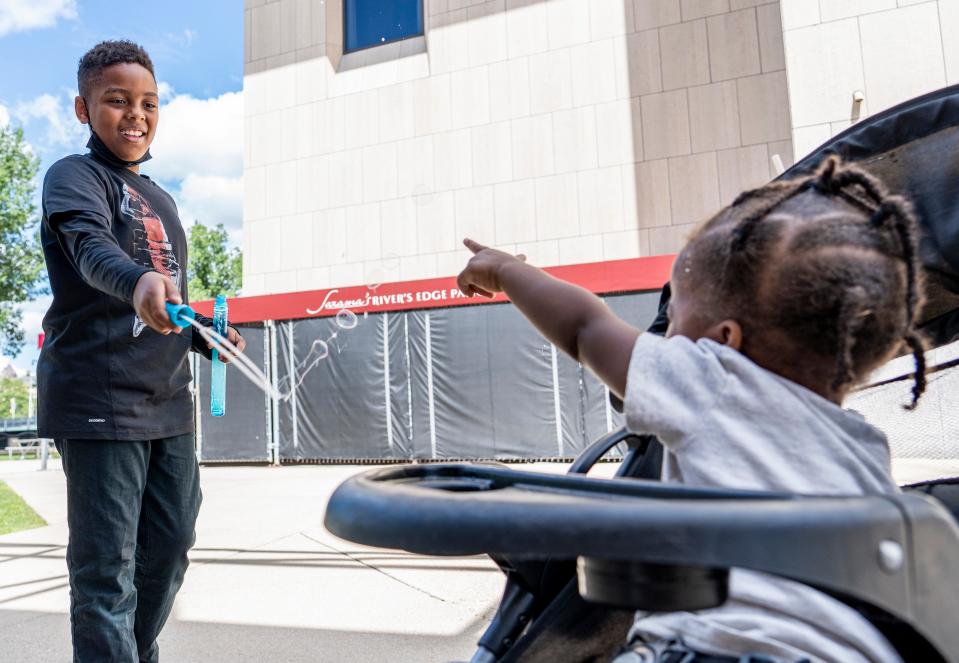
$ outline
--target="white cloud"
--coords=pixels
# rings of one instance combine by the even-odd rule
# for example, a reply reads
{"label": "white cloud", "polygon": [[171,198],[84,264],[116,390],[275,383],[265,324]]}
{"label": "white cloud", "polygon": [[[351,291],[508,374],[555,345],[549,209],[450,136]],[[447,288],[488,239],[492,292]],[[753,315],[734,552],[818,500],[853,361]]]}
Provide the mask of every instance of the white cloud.
{"label": "white cloud", "polygon": [[161,110],[158,131],[151,148],[153,159],[142,166],[143,172],[169,185],[185,227],[199,221],[210,227],[222,222],[231,232],[231,244],[235,244],[234,237],[242,227],[243,112],[242,93],[232,92],[208,99],[200,99],[184,94],[177,94],[167,82],[160,82]]}
{"label": "white cloud", "polygon": [[[199,99],[187,94],[178,94],[168,83],[160,81],[158,85],[161,101],[160,120],[156,137],[151,147],[151,153],[155,158],[143,165],[143,172],[166,183],[176,183],[192,174],[236,178],[243,173],[243,105],[241,92],[231,92],[207,99]],[[73,107],[76,91],[66,89],[57,94],[45,93],[26,101],[19,101],[10,109],[0,105],[0,127],[6,118],[23,125],[32,143],[49,157],[57,158],[68,153],[82,152],[89,136],[89,127],[77,121]]]}
{"label": "white cloud", "polygon": [[[186,94],[176,95],[164,103],[161,96],[161,108],[158,132],[150,150],[154,159],[142,167],[152,177],[168,182],[183,179],[189,174],[235,178],[242,174],[244,130],[242,92],[229,92],[210,99],[198,99]],[[161,89],[171,90],[167,85]]]}
{"label": "white cloud", "polygon": [[8,109],[4,105],[0,104],[0,128],[6,128],[10,123],[10,114]]}
{"label": "white cloud", "polygon": [[[157,86],[161,97],[160,120],[156,137],[150,149],[154,158],[142,165],[142,172],[160,181],[176,200],[183,224],[190,227],[197,219],[207,225],[222,223],[230,230],[231,245],[239,245],[242,225],[243,114],[242,93],[233,92],[207,99],[199,99],[186,94],[177,94],[170,84],[160,81]],[[58,95],[44,94],[25,102],[18,102],[9,114],[12,120],[23,125],[32,142],[49,162],[71,153],[83,152],[89,133],[88,127],[77,122],[73,108],[74,91],[64,90]],[[0,127],[3,121],[5,108],[0,104]]]}
{"label": "white cloud", "polygon": [[61,18],[71,20],[77,19],[76,0],[0,0],[0,37],[10,33],[40,28],[52,27]]}
{"label": "white cloud", "polygon": [[242,228],[242,203],[243,199],[242,176],[232,177],[189,173],[181,182],[179,192],[174,195],[179,209],[181,222],[187,227],[198,221],[208,226],[214,226],[221,223],[228,228]]}
{"label": "white cloud", "polygon": [[148,49],[151,54],[153,54],[154,61],[173,57],[182,56],[182,51],[191,47],[199,37],[198,31],[188,28],[186,28],[179,32],[167,32],[161,36],[157,35],[162,41],[158,44],[151,44]]}
{"label": "white cloud", "polygon": [[[63,150],[78,151],[86,142],[89,131],[86,125],[80,124],[76,118],[73,106],[74,95],[65,93],[58,96],[45,92],[31,100],[18,102],[13,110],[13,117],[24,126],[30,136],[40,136],[31,140],[43,149],[50,150]],[[32,125],[38,122],[43,127],[37,133],[31,129]]]}

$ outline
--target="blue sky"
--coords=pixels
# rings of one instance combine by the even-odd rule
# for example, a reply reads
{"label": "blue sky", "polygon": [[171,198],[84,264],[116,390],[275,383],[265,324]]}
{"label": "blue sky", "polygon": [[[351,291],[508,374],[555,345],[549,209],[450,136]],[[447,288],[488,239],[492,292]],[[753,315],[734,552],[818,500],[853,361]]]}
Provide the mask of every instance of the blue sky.
{"label": "blue sky", "polygon": [[[7,105],[66,88],[74,91],[77,61],[84,52],[100,40],[128,38],[145,47],[153,59],[158,78],[171,84],[178,92],[206,98],[241,89],[243,57],[243,0],[168,0],[150,3],[119,3],[108,0],[0,0],[0,60],[6,64],[0,69],[0,96]],[[50,7],[30,26],[29,17],[22,18],[22,29],[3,17],[7,12],[21,14],[28,5]]]}
{"label": "blue sky", "polygon": [[[130,39],[144,46],[153,60],[161,94],[160,126],[151,151],[155,158],[143,166],[142,171],[158,180],[177,200],[185,226],[198,219],[208,224],[223,223],[230,229],[232,242],[238,245],[241,231],[243,124],[242,97],[243,55],[243,0],[171,0],[149,3],[122,3],[106,0],[0,0],[0,123],[23,127],[26,139],[42,160],[38,186],[46,169],[60,157],[84,151],[88,132],[73,116],[77,62],[86,50],[104,39]],[[21,371],[32,367],[36,359],[36,337],[50,298],[43,298],[24,306],[27,343],[22,353],[11,363]]]}

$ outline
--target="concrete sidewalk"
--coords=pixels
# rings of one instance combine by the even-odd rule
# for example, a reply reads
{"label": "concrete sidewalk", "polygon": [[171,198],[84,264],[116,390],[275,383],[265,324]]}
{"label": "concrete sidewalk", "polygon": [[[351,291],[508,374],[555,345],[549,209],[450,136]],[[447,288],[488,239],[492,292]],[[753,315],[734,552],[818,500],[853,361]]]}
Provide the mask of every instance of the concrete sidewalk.
{"label": "concrete sidewalk", "polygon": [[[487,557],[433,558],[360,546],[334,537],[321,525],[328,496],[345,478],[369,466],[213,467],[202,468],[203,501],[191,566],[169,622],[159,639],[165,663],[306,662],[357,662],[424,663],[469,659],[499,600],[504,577]],[[0,462],[0,476],[50,523],[45,527],[0,537],[0,663],[61,663],[70,660],[67,577],[64,556],[67,539],[64,478],[57,459],[46,472],[38,471],[39,461]],[[900,483],[959,474],[959,461],[894,461],[894,474]],[[565,472],[565,464],[533,464],[518,469]],[[603,464],[595,472],[608,477],[617,465]]]}
{"label": "concrete sidewalk", "polygon": [[[291,466],[287,467],[204,467],[201,474],[204,496],[190,568],[171,617],[159,640],[163,660],[170,662],[416,662],[468,660],[499,599],[504,577],[487,557],[434,558],[364,547],[336,538],[323,528],[322,519],[329,494],[346,477],[370,467],[336,466]],[[70,660],[68,579],[64,558],[67,537],[64,478],[58,461],[51,461],[49,471],[39,473],[37,461],[0,462],[0,476],[48,521],[49,526],[0,537],[0,663],[60,663]]]}

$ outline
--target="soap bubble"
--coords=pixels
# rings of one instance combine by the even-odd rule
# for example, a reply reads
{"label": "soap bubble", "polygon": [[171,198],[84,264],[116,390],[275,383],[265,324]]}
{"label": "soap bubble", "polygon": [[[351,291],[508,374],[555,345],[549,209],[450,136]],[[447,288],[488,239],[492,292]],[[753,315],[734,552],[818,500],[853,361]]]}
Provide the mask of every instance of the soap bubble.
{"label": "soap bubble", "polygon": [[358,323],[358,319],[355,313],[347,309],[342,309],[337,312],[335,320],[337,326],[343,329],[353,329]]}
{"label": "soap bubble", "polygon": [[315,339],[311,345],[306,357],[297,364],[288,375],[281,382],[279,392],[279,399],[285,401],[291,397],[295,389],[302,383],[309,372],[324,359],[329,356],[330,352],[328,344],[322,339]]}
{"label": "soap bubble", "polygon": [[389,272],[394,272],[398,271],[400,264],[400,256],[395,253],[385,253],[382,259],[382,263],[385,270]]}
{"label": "soap bubble", "polygon": [[387,280],[386,270],[382,267],[377,266],[372,268],[367,272],[366,277],[367,288],[374,291],[385,281]]}
{"label": "soap bubble", "polygon": [[[314,340],[306,357],[295,366],[288,377],[282,378],[279,391],[274,393],[279,400],[288,400],[310,371],[331,354],[331,343],[335,349],[339,355],[343,349],[347,347],[348,343],[341,345],[337,338],[340,330],[353,330],[359,323],[358,315],[349,309],[340,309],[333,319],[335,325],[327,338]],[[365,277],[368,289],[374,291],[390,279],[397,280],[401,259],[399,255],[391,252],[383,255],[382,259],[367,270]],[[417,204],[431,204],[433,194],[425,185],[419,185],[414,191],[414,197],[425,198]],[[268,387],[265,377],[258,381],[265,392]],[[367,319],[369,312],[363,311],[363,320]],[[318,313],[318,309],[307,313]]]}
{"label": "soap bubble", "polygon": [[390,252],[384,254],[381,260],[376,264],[368,269],[366,273],[366,279],[367,288],[374,291],[385,282],[392,280],[399,280],[400,255]]}
{"label": "soap bubble", "polygon": [[411,193],[414,204],[418,206],[426,206],[431,205],[435,197],[433,193],[432,188],[424,184],[419,184],[414,186]]}
{"label": "soap bubble", "polygon": [[300,366],[302,366],[308,362],[313,361],[314,363],[326,358],[329,354],[329,348],[326,342],[320,339],[315,339],[312,344],[306,359],[301,362]]}

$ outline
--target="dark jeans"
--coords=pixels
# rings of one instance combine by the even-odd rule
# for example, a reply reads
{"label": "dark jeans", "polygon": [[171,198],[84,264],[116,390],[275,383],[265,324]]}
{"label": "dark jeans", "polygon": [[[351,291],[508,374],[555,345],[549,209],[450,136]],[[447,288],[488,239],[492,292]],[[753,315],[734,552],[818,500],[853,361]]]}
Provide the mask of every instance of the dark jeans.
{"label": "dark jeans", "polygon": [[154,663],[160,659],[156,639],[169,614],[188,565],[187,553],[195,539],[195,524],[201,499],[193,433],[148,441],[56,440],[67,481],[69,540],[67,559],[71,590],[71,620],[74,663]]}

